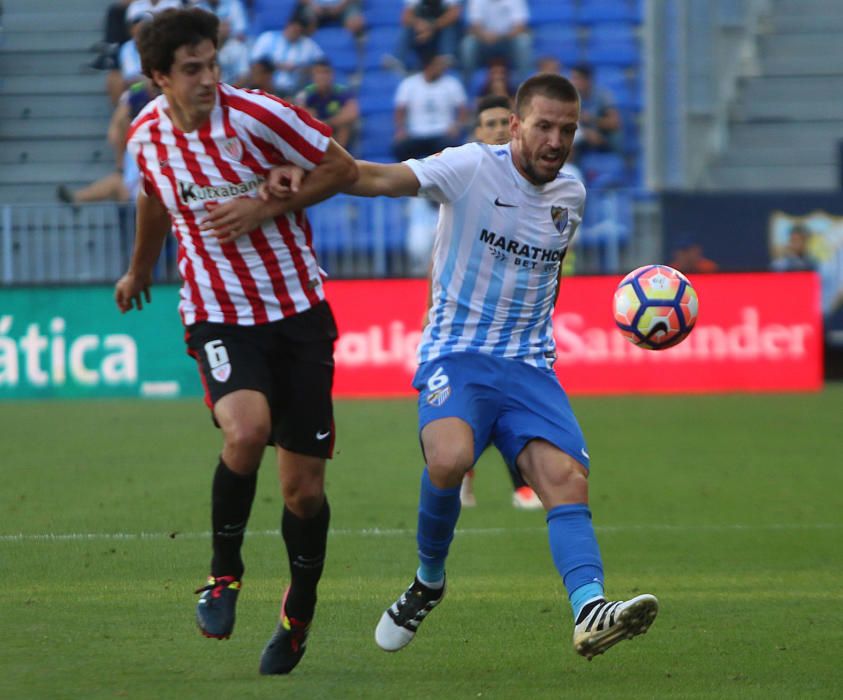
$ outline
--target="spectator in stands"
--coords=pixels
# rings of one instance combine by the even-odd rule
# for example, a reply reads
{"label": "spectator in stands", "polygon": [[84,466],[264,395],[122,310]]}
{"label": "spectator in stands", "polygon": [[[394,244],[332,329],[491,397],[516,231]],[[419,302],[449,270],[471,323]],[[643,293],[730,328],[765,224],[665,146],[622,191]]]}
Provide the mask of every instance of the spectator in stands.
{"label": "spectator in stands", "polygon": [[510,126],[510,117],[512,112],[510,99],[506,96],[488,95],[478,100],[476,111],[476,117],[474,135],[476,141],[492,145],[500,145],[508,143],[511,139]]}
{"label": "spectator in stands", "polygon": [[120,46],[131,38],[128,29],[126,17],[126,12],[131,0],[119,0],[110,4],[105,14],[103,40],[92,48],[98,52],[97,57],[90,64],[92,68],[99,70],[115,70],[118,66],[118,53]]}
{"label": "spectator in stands", "polygon": [[167,9],[178,9],[188,5],[188,0],[133,0],[130,4],[127,13],[127,19],[130,21],[142,14],[147,14],[151,16]]}
{"label": "spectator in stands", "polygon": [[120,46],[118,54],[117,65],[109,74],[106,82],[108,94],[112,104],[116,107],[120,97],[127,88],[143,78],[140,60],[135,41],[140,26],[150,16],[142,13],[132,17],[127,14],[127,23],[130,39]]}
{"label": "spectator in stands", "polygon": [[546,55],[538,58],[537,63],[537,72],[542,73],[546,73],[561,74],[562,68],[560,60],[553,56]]}
{"label": "spectator in stands", "polygon": [[269,94],[275,94],[275,88],[273,78],[275,68],[273,63],[268,59],[260,59],[250,64],[249,71],[249,75],[246,83],[249,89],[261,90]]}
{"label": "spectator in stands", "polygon": [[214,13],[220,20],[220,30],[218,60],[220,67],[220,78],[222,82],[239,85],[246,81],[249,70],[249,53],[246,41],[246,36],[248,25],[246,11],[241,0],[198,0],[196,7]]}
{"label": "spectator in stands", "polygon": [[411,158],[420,158],[461,143],[461,128],[467,118],[467,98],[464,88],[458,79],[446,73],[449,61],[444,55],[431,55],[425,57],[422,71],[406,78],[399,84],[395,99],[395,135],[394,152],[397,159],[401,161]]}
{"label": "spectator in stands", "polygon": [[135,42],[135,38],[140,27],[143,22],[152,18],[155,13],[168,9],[179,8],[186,4],[181,0],[132,0],[125,11],[125,20],[130,38],[119,46],[116,65],[110,70],[106,80],[106,89],[112,104],[116,106],[122,93],[136,82],[143,79],[139,56]]}
{"label": "spectator in stands", "polygon": [[780,255],[774,258],[771,264],[771,268],[776,271],[816,271],[819,266],[818,261],[810,251],[810,244],[813,234],[804,224],[795,223],[790,230],[787,246],[781,251]]}
{"label": "spectator in stands", "polygon": [[580,156],[590,152],[621,152],[621,118],[613,97],[608,91],[596,88],[593,83],[593,72],[590,65],[580,64],[571,69],[570,79],[579,92],[581,103],[580,118],[576,145]]}
{"label": "spectator in stands", "polygon": [[715,262],[705,257],[702,245],[698,242],[687,236],[681,236],[676,243],[671,261],[670,266],[686,274],[707,273],[717,272],[720,266]]}
{"label": "spectator in stands", "polygon": [[490,96],[502,97],[510,101],[514,98],[516,86],[511,79],[511,75],[506,60],[499,58],[494,58],[490,60],[484,82],[480,87],[478,93],[479,98]]}
{"label": "spectator in stands", "polygon": [[299,14],[294,12],[283,30],[268,30],[259,35],[252,49],[251,62],[267,59],[271,61],[275,67],[273,79],[276,93],[282,96],[295,95],[306,83],[311,65],[316,61],[324,57],[324,52],[314,40],[304,34],[304,24]]}
{"label": "spectator in stands", "polygon": [[461,0],[404,0],[404,7],[401,18],[401,23],[403,28],[397,56],[405,68],[416,70],[422,57],[432,53],[448,56],[452,63],[456,61],[461,11]]}
{"label": "spectator in stands", "polygon": [[134,159],[128,156],[126,149],[126,139],[131,122],[140,111],[159,91],[151,80],[145,78],[133,85],[121,95],[110,121],[107,138],[115,153],[116,163],[115,171],[81,189],[74,192],[64,184],[58,186],[56,196],[60,201],[71,204],[101,201],[113,201],[124,203],[136,199],[139,182],[139,172]]}
{"label": "spectator in stands", "polygon": [[296,99],[297,104],[303,107],[313,116],[332,127],[334,140],[348,150],[359,130],[359,105],[353,91],[348,86],[336,82],[333,68],[328,58],[322,58],[314,63],[311,70],[313,82],[305,87]]}
{"label": "spectator in stands", "polygon": [[467,0],[467,32],[462,42],[462,59],[464,75],[466,84],[470,84],[474,72],[494,57],[500,57],[506,60],[508,65],[515,70],[517,80],[524,80],[531,71],[532,59],[532,45],[528,30],[529,13],[526,0]]}
{"label": "spectator in stands", "polygon": [[328,26],[342,26],[356,38],[361,36],[365,28],[365,21],[360,8],[359,0],[300,0],[297,10],[301,12],[305,22],[306,30],[310,33],[316,29]]}

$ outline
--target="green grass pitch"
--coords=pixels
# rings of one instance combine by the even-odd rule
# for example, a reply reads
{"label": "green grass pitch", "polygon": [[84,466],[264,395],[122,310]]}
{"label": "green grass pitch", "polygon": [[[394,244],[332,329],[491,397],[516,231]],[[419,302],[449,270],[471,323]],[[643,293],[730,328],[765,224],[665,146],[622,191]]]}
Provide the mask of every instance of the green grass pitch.
{"label": "green grass pitch", "polygon": [[328,561],[308,652],[291,677],[263,678],[257,672],[259,654],[275,623],[280,593],[286,581],[286,560],[278,529],[280,501],[272,457],[267,453],[245,548],[247,568],[234,637],[228,641],[205,640],[194,627],[194,588],[202,583],[208,562],[210,478],[220,444],[200,401],[1,403],[0,518],[0,699],[59,698],[401,698],[841,698],[843,689],[843,387],[832,385],[820,394],[574,399],[592,454],[591,499],[611,597],[653,591],[661,600],[661,613],[648,634],[620,645],[589,663],[573,653],[568,602],[551,562],[541,513],[513,510],[503,466],[494,454],[483,457],[475,480],[479,506],[463,512],[449,562],[450,593],[408,648],[392,656],[375,648],[372,631],[381,612],[407,584],[416,566],[414,528],[420,463],[413,401],[337,402],[338,452],[329,467],[328,486],[333,512]]}

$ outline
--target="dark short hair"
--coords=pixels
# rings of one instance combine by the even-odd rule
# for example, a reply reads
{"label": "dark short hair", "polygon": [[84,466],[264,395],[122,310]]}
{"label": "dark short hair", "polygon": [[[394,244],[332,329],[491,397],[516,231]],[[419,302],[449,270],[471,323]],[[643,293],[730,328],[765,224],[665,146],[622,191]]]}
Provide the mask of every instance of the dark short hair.
{"label": "dark short hair", "polygon": [[482,97],[478,100],[475,112],[475,116],[478,123],[479,124],[480,115],[487,110],[497,108],[502,108],[511,111],[511,102],[508,97],[500,95],[487,95]]}
{"label": "dark short hair", "polygon": [[514,112],[522,119],[533,97],[539,95],[562,102],[579,103],[579,95],[573,84],[566,78],[560,75],[552,73],[540,73],[530,77],[521,84],[516,92]]}
{"label": "dark short hair", "polygon": [[311,63],[311,67],[322,67],[326,68],[333,69],[333,66],[329,58],[325,56],[317,59]]}
{"label": "dark short hair", "polygon": [[268,58],[264,57],[252,62],[252,66],[253,65],[259,66],[268,72],[273,73],[275,69],[275,64]]}
{"label": "dark short hair", "polygon": [[175,53],[181,46],[195,46],[205,40],[210,40],[216,49],[218,41],[219,20],[216,15],[200,9],[171,9],[155,14],[151,21],[144,24],[140,31],[137,41],[138,49],[144,74],[151,78],[154,70],[166,74],[171,71]]}
{"label": "dark short hair", "polygon": [[579,73],[587,79],[591,79],[593,75],[593,69],[591,65],[583,63],[579,63],[572,66],[571,70]]}

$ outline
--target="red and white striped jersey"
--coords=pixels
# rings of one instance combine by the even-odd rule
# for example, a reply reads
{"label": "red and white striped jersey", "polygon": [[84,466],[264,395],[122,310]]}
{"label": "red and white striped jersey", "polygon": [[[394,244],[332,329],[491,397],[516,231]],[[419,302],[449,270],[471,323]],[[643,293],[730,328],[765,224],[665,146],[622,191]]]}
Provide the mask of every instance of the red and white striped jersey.
{"label": "red and white striped jersey", "polygon": [[271,167],[288,162],[310,171],[319,163],[328,147],[331,129],[298,108],[263,92],[242,90],[220,82],[217,91],[217,102],[208,120],[194,132],[182,132],[170,119],[166,97],[161,95],[146,106],[133,121],[126,146],[139,165],[147,195],[156,197],[167,207],[178,244],[178,268],[183,281],[179,310],[185,326],[201,321],[243,325],[267,323],[305,311],[324,299],[321,274],[312,247],[310,226],[303,211],[283,215],[231,243],[222,244],[208,231],[201,231],[199,226],[210,207],[235,197],[255,196]]}

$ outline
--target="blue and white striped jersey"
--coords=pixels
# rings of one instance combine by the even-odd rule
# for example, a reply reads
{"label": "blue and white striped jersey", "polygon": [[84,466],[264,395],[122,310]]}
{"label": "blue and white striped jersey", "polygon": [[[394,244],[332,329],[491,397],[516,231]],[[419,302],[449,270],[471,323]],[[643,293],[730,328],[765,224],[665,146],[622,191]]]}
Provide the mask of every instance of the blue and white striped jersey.
{"label": "blue and white striped jersey", "polygon": [[433,250],[432,306],[419,348],[420,363],[453,352],[476,352],[517,359],[537,367],[550,368],[555,359],[552,317],[562,258],[582,219],[585,197],[584,185],[570,176],[560,173],[554,181],[537,187],[524,178],[514,166],[509,145],[495,146],[472,143],[420,160],[405,161],[421,183],[419,194],[442,204]]}

